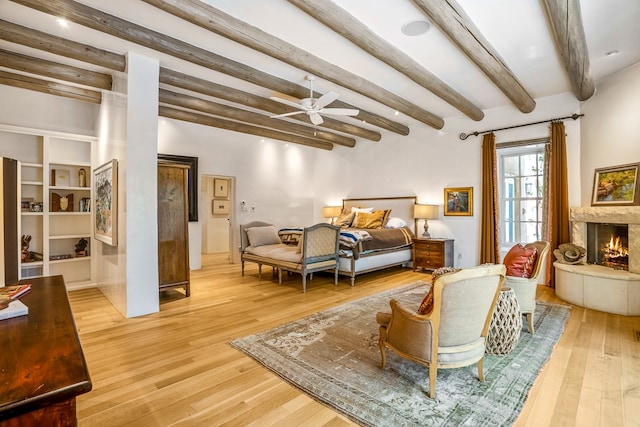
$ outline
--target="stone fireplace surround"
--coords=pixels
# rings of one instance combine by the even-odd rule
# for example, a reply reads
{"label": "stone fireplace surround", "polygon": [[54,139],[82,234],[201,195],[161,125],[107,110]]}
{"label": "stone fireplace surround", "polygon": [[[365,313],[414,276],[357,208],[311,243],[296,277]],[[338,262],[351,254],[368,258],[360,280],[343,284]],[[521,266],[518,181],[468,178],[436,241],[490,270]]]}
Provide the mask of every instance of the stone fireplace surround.
{"label": "stone fireplace surround", "polygon": [[584,307],[606,312],[627,315],[640,315],[640,207],[633,206],[617,207],[609,206],[605,207],[578,207],[570,209],[570,220],[572,227],[572,243],[586,248],[587,223],[628,224],[629,271],[619,270],[604,266],[583,264],[573,265],[554,263],[556,270],[556,294],[565,301]]}

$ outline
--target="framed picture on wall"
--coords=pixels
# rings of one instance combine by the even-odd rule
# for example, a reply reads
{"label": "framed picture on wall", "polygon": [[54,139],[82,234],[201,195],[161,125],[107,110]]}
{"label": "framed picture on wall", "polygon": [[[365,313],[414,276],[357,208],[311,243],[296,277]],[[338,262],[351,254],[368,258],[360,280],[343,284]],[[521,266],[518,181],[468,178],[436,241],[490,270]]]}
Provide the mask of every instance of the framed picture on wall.
{"label": "framed picture on wall", "polygon": [[214,181],[214,197],[217,198],[228,198],[229,196],[229,180],[220,178],[215,178]]}
{"label": "framed picture on wall", "polygon": [[449,216],[473,216],[473,187],[460,187],[456,188],[444,188],[444,215]]}
{"label": "framed picture on wall", "polygon": [[117,224],[118,226],[117,210],[118,164],[115,158],[94,170],[95,211],[94,238],[112,246],[117,246]]}
{"label": "framed picture on wall", "polygon": [[615,206],[622,205],[635,206],[640,204],[639,197],[638,176],[640,163],[629,164],[595,169],[594,183],[593,187],[592,206],[601,205],[608,205]]}
{"label": "framed picture on wall", "polygon": [[230,208],[230,201],[228,200],[222,200],[214,199],[212,202],[212,213],[215,215],[223,215],[229,214]]}

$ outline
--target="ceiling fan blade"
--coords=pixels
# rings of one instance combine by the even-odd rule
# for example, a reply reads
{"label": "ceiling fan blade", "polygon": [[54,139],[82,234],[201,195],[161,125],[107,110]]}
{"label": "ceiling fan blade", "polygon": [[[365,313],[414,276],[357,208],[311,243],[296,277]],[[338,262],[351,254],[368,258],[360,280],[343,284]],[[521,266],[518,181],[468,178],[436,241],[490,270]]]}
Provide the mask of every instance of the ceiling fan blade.
{"label": "ceiling fan blade", "polygon": [[354,116],[359,114],[359,110],[355,109],[341,108],[325,108],[318,111],[318,113],[320,113],[334,115],[341,115]]}
{"label": "ceiling fan blade", "polygon": [[319,125],[323,123],[323,120],[319,113],[313,112],[308,113],[308,114],[312,123],[315,125]]}
{"label": "ceiling fan blade", "polygon": [[337,93],[331,91],[326,93],[319,98],[318,99],[314,105],[313,108],[318,109],[320,109],[336,100],[339,96]]}
{"label": "ceiling fan blade", "polygon": [[292,107],[300,109],[304,109],[300,104],[289,100],[277,97],[270,97],[270,99],[281,103]]}
{"label": "ceiling fan blade", "polygon": [[278,118],[290,116],[294,115],[299,114],[305,113],[305,111],[295,111],[293,112],[285,113],[277,115],[270,116],[270,118]]}

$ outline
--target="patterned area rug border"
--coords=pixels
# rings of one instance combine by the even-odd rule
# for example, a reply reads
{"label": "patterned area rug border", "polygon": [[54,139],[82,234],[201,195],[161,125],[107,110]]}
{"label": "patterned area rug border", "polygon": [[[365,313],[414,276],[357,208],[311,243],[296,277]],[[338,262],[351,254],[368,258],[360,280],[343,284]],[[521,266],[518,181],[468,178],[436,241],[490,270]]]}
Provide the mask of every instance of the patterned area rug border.
{"label": "patterned area rug border", "polygon": [[379,369],[380,355],[377,343],[378,329],[375,319],[376,311],[389,311],[389,299],[394,298],[410,307],[417,306],[429,288],[428,282],[419,282],[356,300],[253,335],[233,340],[230,345],[248,355],[289,383],[358,423],[367,426],[412,426],[511,425],[519,414],[533,382],[548,359],[563,331],[570,310],[569,306],[537,302],[535,319],[535,335],[531,335],[524,329],[514,350],[508,355],[497,356],[488,354],[485,358],[485,382],[478,381],[476,366],[438,371],[436,400],[428,398],[428,368],[405,360],[388,351],[387,370]]}

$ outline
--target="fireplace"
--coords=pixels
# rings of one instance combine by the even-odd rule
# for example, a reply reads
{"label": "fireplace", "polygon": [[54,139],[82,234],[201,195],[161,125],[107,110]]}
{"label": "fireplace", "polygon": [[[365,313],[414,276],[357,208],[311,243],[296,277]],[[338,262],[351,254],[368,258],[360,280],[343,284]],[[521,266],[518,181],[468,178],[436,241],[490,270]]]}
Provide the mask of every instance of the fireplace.
{"label": "fireplace", "polygon": [[628,224],[590,223],[587,223],[587,237],[586,246],[588,263],[601,265],[618,269],[629,270]]}

